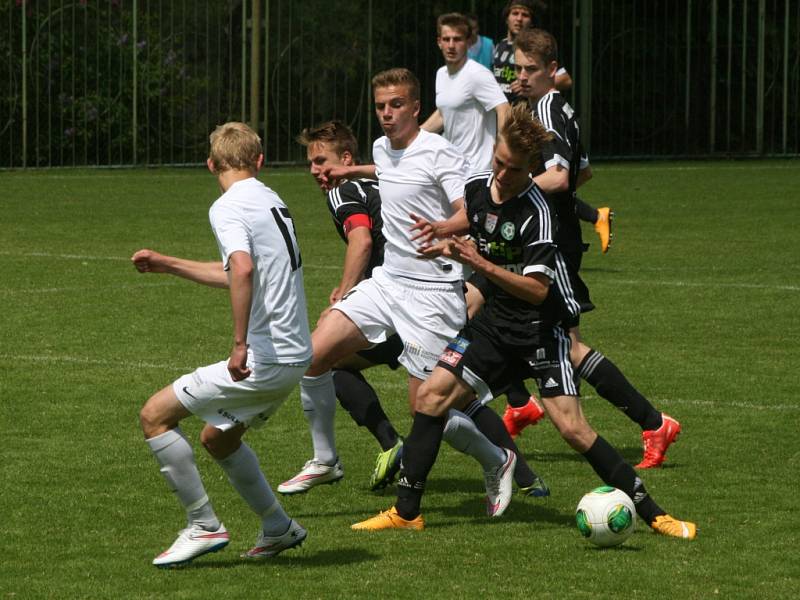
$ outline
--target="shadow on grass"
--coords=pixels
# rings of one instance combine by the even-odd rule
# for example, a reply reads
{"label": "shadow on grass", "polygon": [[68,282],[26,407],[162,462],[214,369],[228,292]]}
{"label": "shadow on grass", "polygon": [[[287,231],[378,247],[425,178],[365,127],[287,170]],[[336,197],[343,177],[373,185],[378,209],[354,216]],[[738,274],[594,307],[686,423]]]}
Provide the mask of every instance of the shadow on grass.
{"label": "shadow on grass", "polygon": [[358,547],[341,547],[334,550],[308,551],[294,552],[260,560],[245,559],[241,558],[228,560],[204,560],[200,559],[180,568],[180,570],[203,569],[216,569],[237,568],[242,566],[259,568],[280,567],[319,567],[340,566],[370,562],[381,560],[385,557]]}
{"label": "shadow on grass", "polygon": [[[430,509],[425,514],[434,517],[426,519],[426,528],[433,528],[457,525],[462,526],[466,525],[479,527],[508,525],[510,523],[529,524],[544,523],[561,527],[566,526],[570,527],[574,525],[574,515],[551,508],[546,505],[547,500],[524,499],[520,497],[515,497],[503,516],[498,518],[490,518],[486,515],[484,505],[481,498],[466,499],[458,504]],[[462,519],[470,519],[466,524]],[[440,519],[440,515],[446,518]]]}

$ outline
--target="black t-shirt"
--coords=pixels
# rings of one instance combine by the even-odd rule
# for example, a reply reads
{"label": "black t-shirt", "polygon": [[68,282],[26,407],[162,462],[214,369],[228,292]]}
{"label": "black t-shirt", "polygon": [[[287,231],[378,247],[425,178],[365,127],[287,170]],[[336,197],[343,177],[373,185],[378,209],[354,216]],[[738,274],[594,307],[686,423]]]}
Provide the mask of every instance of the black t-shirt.
{"label": "black t-shirt", "polygon": [[542,166],[538,174],[555,164],[559,164],[564,168],[569,170],[569,187],[567,191],[549,195],[555,206],[558,222],[557,244],[560,250],[566,254],[584,251],[580,224],[576,210],[575,200],[577,179],[582,162],[588,164],[588,158],[583,151],[580,141],[580,127],[574,110],[558,91],[551,91],[539,100],[533,112],[546,129],[553,134],[553,140],[545,145],[542,151]]}
{"label": "black t-shirt", "polygon": [[514,70],[514,55],[513,42],[509,42],[507,38],[503,38],[494,48],[493,59],[493,73],[498,84],[508,100],[509,104],[512,104],[519,99],[519,96],[511,91],[511,85],[516,79],[516,74]]}
{"label": "black t-shirt", "polygon": [[[491,197],[492,174],[487,172],[475,176],[468,181],[465,194],[471,236],[475,241],[482,256],[496,265],[519,275],[541,273],[555,283],[558,268],[563,268],[563,260],[558,253],[554,241],[556,226],[552,219],[552,210],[545,195],[533,182],[525,191],[501,204],[496,204]],[[528,345],[540,330],[552,338],[552,326],[566,317],[568,313],[565,302],[556,285],[551,285],[548,295],[543,303],[535,305],[513,295],[493,283],[492,293],[488,294],[483,310],[473,319],[476,326],[485,323],[502,335],[504,343]]]}
{"label": "black t-shirt", "polygon": [[368,179],[348,180],[327,193],[328,206],[338,233],[343,240],[347,243],[347,235],[353,223],[365,218],[368,220],[372,238],[372,250],[365,277],[370,277],[373,269],[383,263],[385,239],[382,233],[381,202],[377,181]]}

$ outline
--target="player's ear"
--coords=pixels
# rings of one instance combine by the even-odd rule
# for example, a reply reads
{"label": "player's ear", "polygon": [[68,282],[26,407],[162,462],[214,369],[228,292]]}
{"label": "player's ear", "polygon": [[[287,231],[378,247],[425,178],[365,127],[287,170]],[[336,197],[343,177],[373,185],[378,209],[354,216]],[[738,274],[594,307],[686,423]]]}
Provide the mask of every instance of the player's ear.
{"label": "player's ear", "polygon": [[415,117],[418,117],[420,112],[421,104],[419,100],[414,100],[414,113],[413,113]]}
{"label": "player's ear", "polygon": [[353,156],[349,151],[345,150],[340,156],[341,163],[345,166],[351,166],[355,164]]}
{"label": "player's ear", "polygon": [[214,164],[211,158],[207,158],[207,164],[206,162],[208,170],[213,174],[216,174],[215,167],[214,169]]}
{"label": "player's ear", "polygon": [[256,163],[256,171],[258,171],[262,168],[264,161],[264,157],[263,152],[261,155],[260,153]]}
{"label": "player's ear", "polygon": [[555,78],[557,70],[558,70],[558,65],[557,61],[554,60],[549,63],[548,68],[548,73],[549,77],[554,78]]}

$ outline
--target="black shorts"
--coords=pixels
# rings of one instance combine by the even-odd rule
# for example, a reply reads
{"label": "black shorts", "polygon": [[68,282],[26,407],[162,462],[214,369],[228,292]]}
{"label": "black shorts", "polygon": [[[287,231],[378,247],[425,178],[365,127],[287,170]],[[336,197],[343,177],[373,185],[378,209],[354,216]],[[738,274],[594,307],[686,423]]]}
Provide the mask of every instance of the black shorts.
{"label": "black shorts", "polygon": [[376,365],[385,365],[395,371],[399,366],[398,358],[404,349],[404,345],[398,334],[393,334],[384,342],[375,345],[368,349],[357,352],[358,355]]}
{"label": "black shorts", "polygon": [[493,328],[482,322],[478,328],[474,320],[465,326],[456,338],[450,342],[440,357],[437,365],[451,372],[470,386],[483,404],[506,392],[511,382],[531,378],[537,379],[541,397],[579,396],[579,388],[570,359],[570,339],[562,327],[552,327],[527,341],[512,345],[502,340],[502,336]]}

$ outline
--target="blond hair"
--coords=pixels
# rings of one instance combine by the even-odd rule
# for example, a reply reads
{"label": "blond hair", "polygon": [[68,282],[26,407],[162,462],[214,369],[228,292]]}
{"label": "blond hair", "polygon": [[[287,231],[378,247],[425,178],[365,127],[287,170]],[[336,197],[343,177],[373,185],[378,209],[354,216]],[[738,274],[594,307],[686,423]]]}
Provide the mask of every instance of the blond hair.
{"label": "blond hair", "polygon": [[373,77],[372,84],[373,89],[383,88],[393,86],[407,86],[411,100],[419,100],[420,96],[420,86],[419,81],[415,75],[409,70],[405,68],[394,68],[380,72]]}
{"label": "blond hair", "polygon": [[219,126],[210,134],[210,149],[209,156],[215,172],[220,173],[228,170],[257,171],[259,158],[263,153],[261,140],[257,133],[246,124],[239,122],[229,122]]}
{"label": "blond hair", "polygon": [[503,140],[513,153],[529,156],[529,164],[533,167],[538,167],[541,160],[541,151],[543,146],[553,138],[552,134],[548,132],[540,122],[532,116],[531,112],[526,103],[520,102],[513,106],[502,128],[498,133],[498,138]]}
{"label": "blond hair", "polygon": [[558,60],[558,48],[557,43],[553,35],[542,29],[535,28],[522,31],[517,35],[514,41],[514,49],[519,50],[527,56],[538,55],[546,65]]}

